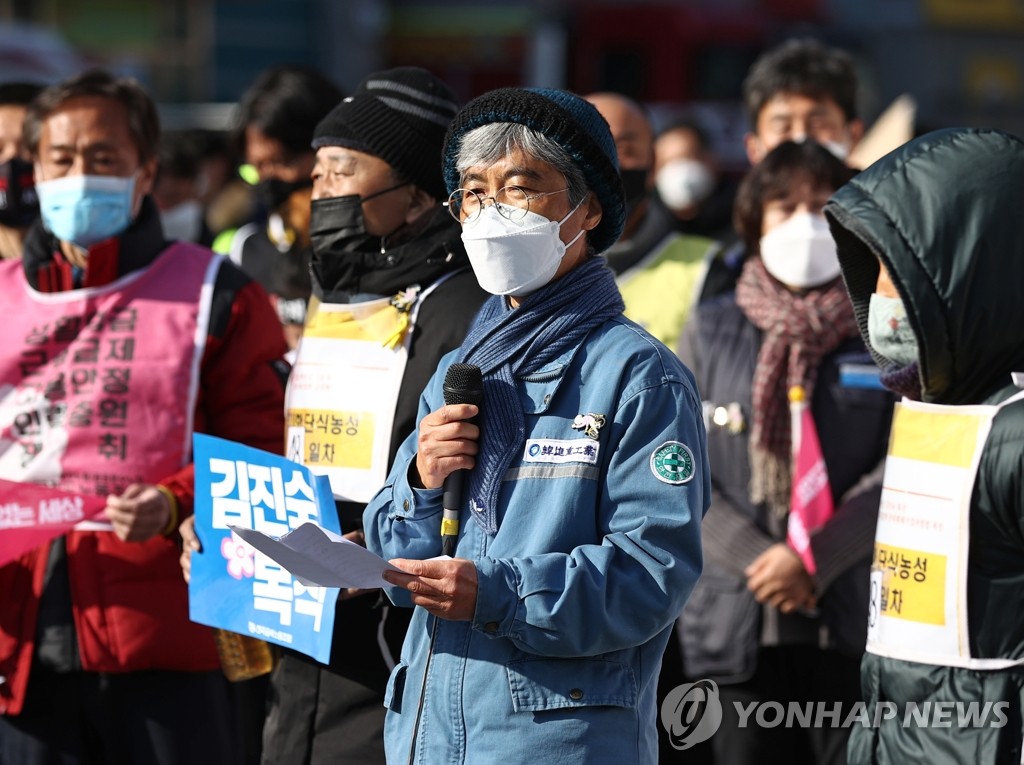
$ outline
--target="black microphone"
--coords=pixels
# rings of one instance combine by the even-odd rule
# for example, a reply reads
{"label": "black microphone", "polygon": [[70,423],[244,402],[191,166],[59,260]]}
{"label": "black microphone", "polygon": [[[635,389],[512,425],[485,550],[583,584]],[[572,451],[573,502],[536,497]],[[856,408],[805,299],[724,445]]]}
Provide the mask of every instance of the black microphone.
{"label": "black microphone", "polygon": [[[451,365],[447,371],[443,387],[444,401],[446,405],[462,404],[471,404],[481,408],[483,399],[483,388],[482,373],[479,367],[471,364],[456,363]],[[450,556],[454,555],[459,529],[459,510],[461,506],[464,486],[470,471],[466,469],[459,469],[448,475],[443,483],[443,514],[441,526],[442,554]],[[469,422],[475,422],[475,416]]]}

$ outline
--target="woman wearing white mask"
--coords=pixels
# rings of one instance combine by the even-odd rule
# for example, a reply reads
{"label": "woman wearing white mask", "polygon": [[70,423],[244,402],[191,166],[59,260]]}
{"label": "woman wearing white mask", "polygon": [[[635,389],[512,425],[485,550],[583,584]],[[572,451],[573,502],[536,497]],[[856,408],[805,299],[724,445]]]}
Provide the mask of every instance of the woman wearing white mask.
{"label": "woman wearing white mask", "polygon": [[[385,741],[389,762],[646,763],[657,761],[656,690],[658,669],[675,614],[681,609],[700,571],[699,530],[710,485],[699,402],[691,375],[667,348],[627,318],[612,273],[598,257],[622,232],[625,204],[611,131],[593,105],[562,90],[508,88],[485,94],[465,107],[449,128],[444,155],[450,210],[463,225],[463,240],[478,282],[494,296],[485,302],[461,348],[444,358],[420,400],[419,427],[401,447],[385,485],[363,513],[367,547],[393,561],[404,573],[388,572],[389,596],[399,605],[416,606],[400,659],[389,684]],[[444,385],[453,362],[480,367],[483,405],[447,404]],[[470,470],[453,529],[447,501],[442,516],[442,484],[459,469]],[[453,558],[440,560],[443,531],[455,544]]]}
{"label": "woman wearing white mask", "polygon": [[860,697],[858,667],[866,636],[868,571],[881,479],[873,473],[884,458],[891,398],[882,390],[851,386],[844,372],[870,364],[842,281],[835,246],[820,210],[831,194],[848,181],[854,172],[819,144],[786,142],[774,150],[745,177],[737,197],[735,224],[752,256],[745,262],[736,290],[701,305],[686,328],[681,353],[694,370],[708,419],[709,456],[713,473],[712,508],[703,529],[705,572],[680,620],[684,664],[690,676],[714,679],[720,684],[724,713],[723,728],[711,741],[719,761],[733,763],[793,762],[844,763],[848,730],[839,726],[741,726],[733,704],[765,701],[840,704],[847,715]]}

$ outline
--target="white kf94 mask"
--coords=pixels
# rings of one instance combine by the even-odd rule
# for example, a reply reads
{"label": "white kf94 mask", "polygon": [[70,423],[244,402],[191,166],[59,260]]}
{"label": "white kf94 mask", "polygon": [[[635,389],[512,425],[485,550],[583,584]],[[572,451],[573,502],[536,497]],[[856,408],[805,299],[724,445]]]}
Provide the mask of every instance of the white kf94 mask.
{"label": "white kf94 mask", "polygon": [[810,213],[797,213],[763,236],[760,241],[760,254],[766,270],[774,277],[785,285],[798,289],[806,289],[824,284],[836,278],[841,272],[835,245],[826,221],[822,215]]}
{"label": "white kf94 mask", "polygon": [[513,220],[502,216],[495,203],[481,210],[477,218],[463,226],[462,239],[475,275],[482,289],[493,295],[522,297],[546,285],[555,275],[568,247],[584,233],[583,229],[568,243],[563,243],[559,236],[560,227],[581,205],[582,201],[560,221],[554,221],[529,210],[521,219]]}

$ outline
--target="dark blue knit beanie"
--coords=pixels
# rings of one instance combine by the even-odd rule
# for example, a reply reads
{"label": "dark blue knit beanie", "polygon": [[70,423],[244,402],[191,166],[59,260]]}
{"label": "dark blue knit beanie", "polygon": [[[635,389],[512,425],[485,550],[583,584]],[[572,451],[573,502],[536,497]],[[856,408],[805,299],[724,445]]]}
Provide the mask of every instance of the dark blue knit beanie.
{"label": "dark blue knit beanie", "polygon": [[590,244],[598,254],[608,249],[620,237],[625,221],[625,202],[618,167],[617,151],[608,124],[593,105],[573,93],[549,88],[502,88],[487,93],[473,100],[456,115],[447,133],[443,151],[444,180],[449,193],[459,187],[460,180],[455,161],[464,135],[475,128],[494,123],[514,123],[523,125],[544,135],[564,149],[581,170],[589,188],[594,192],[602,206],[602,220],[587,238]]}

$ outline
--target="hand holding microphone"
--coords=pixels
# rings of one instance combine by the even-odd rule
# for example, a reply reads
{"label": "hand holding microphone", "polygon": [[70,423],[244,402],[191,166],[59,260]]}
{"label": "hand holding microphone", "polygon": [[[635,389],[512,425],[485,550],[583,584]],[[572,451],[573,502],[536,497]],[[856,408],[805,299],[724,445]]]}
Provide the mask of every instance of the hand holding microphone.
{"label": "hand holding microphone", "polygon": [[482,374],[479,368],[473,365],[453,364],[447,371],[444,384],[445,406],[424,417],[420,424],[416,462],[416,468],[423,488],[436,488],[444,486],[442,533],[444,554],[452,555],[458,533],[458,514],[462,501],[462,492],[466,477],[475,464],[475,456],[478,450],[479,429],[473,421],[479,411],[483,396]]}

